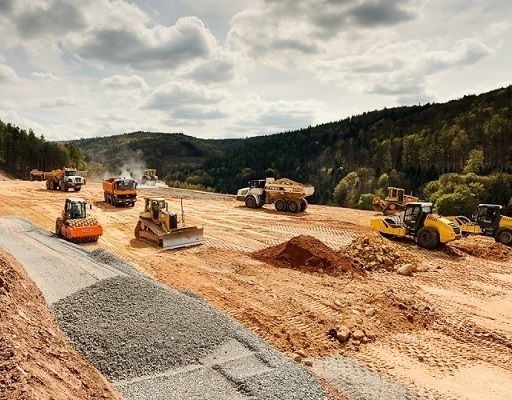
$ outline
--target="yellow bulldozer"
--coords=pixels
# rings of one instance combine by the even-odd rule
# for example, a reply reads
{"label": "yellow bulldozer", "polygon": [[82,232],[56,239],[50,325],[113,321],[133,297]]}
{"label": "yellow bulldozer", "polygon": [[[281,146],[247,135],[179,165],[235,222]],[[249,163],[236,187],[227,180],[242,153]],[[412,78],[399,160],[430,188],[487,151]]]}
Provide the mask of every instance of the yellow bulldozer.
{"label": "yellow bulldozer", "polygon": [[372,206],[375,211],[381,212],[385,215],[393,215],[402,212],[405,208],[406,204],[410,202],[418,202],[419,198],[414,196],[405,194],[404,188],[388,187],[388,194],[383,201],[379,196],[374,196],[372,202]]}
{"label": "yellow bulldozer", "polygon": [[167,201],[162,197],[155,196],[145,197],[144,209],[139,215],[139,220],[134,230],[134,234],[137,239],[154,243],[166,249],[174,249],[204,244],[203,229],[195,226],[185,227],[184,222],[183,206],[181,221],[178,221],[178,217],[176,213],[169,211]]}
{"label": "yellow bulldozer", "polygon": [[449,220],[433,213],[432,203],[424,202],[410,202],[405,205],[404,215],[402,220],[390,218],[376,218],[371,220],[371,227],[376,230],[383,236],[390,239],[396,238],[409,237],[413,238],[421,247],[430,249],[449,242],[455,240],[461,239],[461,230],[456,224]]}

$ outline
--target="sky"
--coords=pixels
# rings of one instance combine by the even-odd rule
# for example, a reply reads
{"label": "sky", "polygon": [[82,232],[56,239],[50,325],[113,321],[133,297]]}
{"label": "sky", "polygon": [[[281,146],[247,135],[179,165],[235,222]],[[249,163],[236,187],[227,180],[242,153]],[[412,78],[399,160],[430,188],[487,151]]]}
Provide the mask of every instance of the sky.
{"label": "sky", "polygon": [[136,131],[182,133],[203,139],[242,138],[294,130],[343,119],[369,111],[398,106],[443,102],[508,86],[512,83],[512,2],[508,0],[141,0],[0,0],[0,119],[52,141],[116,135]]}

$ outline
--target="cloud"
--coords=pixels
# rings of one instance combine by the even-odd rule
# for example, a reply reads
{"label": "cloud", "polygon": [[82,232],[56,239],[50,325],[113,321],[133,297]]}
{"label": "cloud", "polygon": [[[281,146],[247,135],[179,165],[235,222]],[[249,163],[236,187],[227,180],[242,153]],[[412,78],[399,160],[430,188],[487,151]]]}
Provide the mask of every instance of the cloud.
{"label": "cloud", "polygon": [[148,90],[149,86],[143,78],[137,75],[132,75],[128,76],[124,75],[115,75],[110,77],[102,79],[100,82],[101,85],[109,89],[122,90]]}
{"label": "cloud", "polygon": [[22,38],[29,39],[39,38],[42,35],[62,35],[74,31],[83,29],[86,25],[86,21],[79,7],[74,2],[63,0],[56,0],[49,2],[36,2],[29,6],[22,12],[15,15],[16,28],[18,33]]}
{"label": "cloud", "polygon": [[227,91],[219,89],[210,89],[206,87],[196,85],[190,82],[170,82],[155,89],[144,101],[143,109],[169,110],[175,107],[182,107],[186,105],[191,106],[217,104],[231,98]]}
{"label": "cloud", "polygon": [[171,27],[157,26],[149,29],[145,25],[93,28],[80,35],[75,35],[63,45],[86,60],[122,65],[126,65],[135,69],[145,71],[158,70],[175,71],[186,64],[203,60],[209,57],[216,46],[216,40],[206,28],[200,19],[193,17],[185,17],[179,19],[175,25]]}
{"label": "cloud", "polygon": [[266,101],[253,93],[231,109],[231,114],[235,122],[224,128],[225,135],[238,136],[250,136],[275,133],[303,128],[315,123],[318,110],[325,108],[325,104],[317,101],[286,101],[282,100],[276,101]]}
{"label": "cloud", "polygon": [[335,60],[321,61],[316,64],[319,79],[325,82],[331,82],[355,92],[362,92],[387,96],[397,96],[402,99],[416,96],[420,98],[432,100],[432,95],[425,92],[428,78],[439,74],[445,71],[471,66],[488,56],[491,52],[484,44],[475,39],[466,39],[455,43],[452,49],[440,51],[429,50],[427,43],[414,40],[370,47],[365,53],[352,56],[341,57]]}
{"label": "cloud", "polygon": [[62,78],[59,77],[50,72],[33,72],[29,75],[33,78],[38,80],[56,82],[61,82]]}
{"label": "cloud", "polygon": [[256,3],[253,7],[243,11],[234,16],[228,38],[229,43],[262,62],[277,67],[294,66],[302,64],[312,57],[319,58],[323,57],[327,48],[334,44],[344,46],[349,43],[339,40],[344,36],[352,36],[360,32],[375,31],[385,27],[390,27],[413,20],[417,17],[416,2],[412,0],[368,0],[364,1],[354,0],[324,0],[319,2],[311,0],[267,0]]}
{"label": "cloud", "polygon": [[3,83],[12,81],[16,81],[18,78],[16,71],[12,68],[6,65],[2,64],[0,64],[0,83]]}
{"label": "cloud", "polygon": [[71,97],[56,97],[58,98],[45,99],[38,102],[37,106],[40,107],[47,108],[62,107],[75,106],[77,103],[76,99]]}

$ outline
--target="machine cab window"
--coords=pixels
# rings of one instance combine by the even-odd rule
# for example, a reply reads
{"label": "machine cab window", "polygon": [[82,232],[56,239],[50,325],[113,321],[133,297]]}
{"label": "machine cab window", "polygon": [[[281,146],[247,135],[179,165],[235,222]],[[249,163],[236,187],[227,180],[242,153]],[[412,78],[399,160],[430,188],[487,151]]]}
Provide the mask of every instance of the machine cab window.
{"label": "machine cab window", "polygon": [[415,205],[407,208],[405,212],[404,218],[404,222],[405,222],[409,225],[415,225],[418,220],[421,214],[422,206],[420,205]]}

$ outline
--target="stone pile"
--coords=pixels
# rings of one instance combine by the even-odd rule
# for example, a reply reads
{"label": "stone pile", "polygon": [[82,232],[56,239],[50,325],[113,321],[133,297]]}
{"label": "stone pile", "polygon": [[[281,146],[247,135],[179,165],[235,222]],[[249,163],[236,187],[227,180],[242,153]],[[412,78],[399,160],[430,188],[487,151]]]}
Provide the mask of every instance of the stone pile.
{"label": "stone pile", "polygon": [[368,234],[355,239],[348,245],[340,250],[341,253],[351,258],[354,266],[359,269],[367,271],[374,271],[378,270],[394,272],[404,275],[409,275],[417,270],[418,266],[418,261],[412,253],[395,243],[376,234]]}

